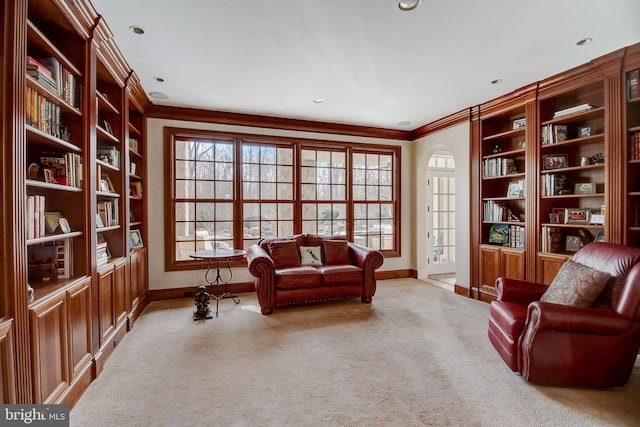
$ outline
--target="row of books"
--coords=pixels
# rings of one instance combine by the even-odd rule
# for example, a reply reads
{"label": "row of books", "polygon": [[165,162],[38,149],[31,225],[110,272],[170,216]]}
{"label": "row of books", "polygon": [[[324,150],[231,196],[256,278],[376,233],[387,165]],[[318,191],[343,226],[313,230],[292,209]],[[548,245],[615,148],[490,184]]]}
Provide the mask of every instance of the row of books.
{"label": "row of books", "polygon": [[509,230],[509,247],[521,249],[525,249],[525,227],[517,225],[510,225]]}
{"label": "row of books", "polygon": [[27,249],[29,273],[29,282],[34,282],[52,280],[67,279],[74,276],[73,249],[73,239],[63,239],[36,245],[30,245]]}
{"label": "row of books", "polygon": [[40,57],[28,56],[27,61],[27,73],[33,77],[50,90],[55,93],[65,101],[74,107],[79,108],[81,104],[81,85],[73,74],[67,69],[54,57]]}
{"label": "row of books", "polygon": [[630,136],[630,159],[635,160],[636,160],[640,159],[640,132],[637,132]]}
{"label": "row of books", "polygon": [[587,111],[593,108],[593,106],[587,103],[584,103],[579,105],[556,111],[553,116],[554,119],[581,112]]}
{"label": "row of books", "polygon": [[98,218],[96,218],[98,227],[105,227],[117,225],[120,223],[119,218],[119,204],[117,199],[113,199],[115,200],[103,201],[97,203]]}
{"label": "row of books", "polygon": [[545,174],[542,178],[542,186],[541,190],[542,192],[542,196],[559,195],[560,191],[564,189],[564,185],[566,178],[564,175],[558,174]]}
{"label": "row of books", "polygon": [[550,253],[557,252],[562,252],[564,249],[563,241],[564,243],[564,233],[562,229],[558,227],[543,226],[541,236],[541,248],[542,252],[546,252]]}
{"label": "row of books", "polygon": [[483,177],[489,177],[502,176],[512,174],[517,172],[516,168],[514,164],[514,159],[510,158],[491,158],[483,160]]}
{"label": "row of books", "polygon": [[99,267],[107,263],[111,256],[108,249],[108,244],[101,233],[97,233],[97,238],[96,250],[97,256],[97,266]]}
{"label": "row of books", "polygon": [[637,98],[640,98],[640,69],[636,69],[629,72],[627,78],[626,86],[627,94],[627,99],[629,100]]}
{"label": "row of books", "polygon": [[66,141],[70,141],[70,135],[68,129],[62,124],[60,107],[43,96],[31,87],[27,87],[26,92],[26,123],[49,135],[62,139]]}
{"label": "row of books", "polygon": [[83,166],[81,156],[76,153],[65,153],[61,155],[57,153],[48,154],[43,152],[39,159],[39,163],[42,169],[45,182],[54,183],[78,188],[82,188],[82,170]]}
{"label": "row of books", "polygon": [[484,221],[519,221],[518,215],[508,206],[503,203],[492,201],[485,201],[483,207],[483,217]]}
{"label": "row of books", "polygon": [[498,244],[502,246],[515,248],[524,249],[525,245],[525,227],[520,225],[495,224],[490,228],[488,240],[492,244]]}
{"label": "row of books", "polygon": [[45,196],[41,195],[29,195],[27,198],[25,217],[27,239],[37,239],[46,235],[45,218]]}
{"label": "row of books", "polygon": [[562,142],[567,140],[567,132],[568,130],[566,125],[557,125],[549,124],[542,127],[541,129],[542,145],[547,145]]}

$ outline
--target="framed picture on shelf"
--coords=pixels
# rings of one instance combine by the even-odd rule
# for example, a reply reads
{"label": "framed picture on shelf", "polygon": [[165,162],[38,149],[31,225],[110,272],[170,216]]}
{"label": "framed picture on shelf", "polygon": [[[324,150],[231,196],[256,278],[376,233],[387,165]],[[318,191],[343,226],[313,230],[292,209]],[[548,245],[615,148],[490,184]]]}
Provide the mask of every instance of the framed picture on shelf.
{"label": "framed picture on shelf", "polygon": [[558,223],[564,223],[564,219],[565,209],[563,208],[552,208],[551,210],[552,214],[556,214],[558,218]]}
{"label": "framed picture on shelf", "polygon": [[605,241],[604,231],[600,231],[597,235],[595,239],[594,238],[594,242],[601,242]]}
{"label": "framed picture on shelf", "polygon": [[111,180],[110,179],[109,175],[105,173],[103,173],[101,177],[101,182],[100,180],[101,186],[101,191],[110,192],[112,193],[116,191]]}
{"label": "framed picture on shelf", "polygon": [[554,155],[543,155],[543,170],[550,170],[564,168],[568,167],[568,156],[565,154],[558,154]]}
{"label": "framed picture on shelf", "polygon": [[560,222],[560,218],[558,214],[556,213],[550,213],[549,216],[549,222],[553,224],[559,224]]}
{"label": "framed picture on shelf", "polygon": [[509,242],[509,226],[506,224],[495,224],[491,226],[489,234],[489,243],[498,244],[505,244]]}
{"label": "framed picture on shelf", "polygon": [[59,226],[62,232],[65,233],[69,233],[71,232],[71,228],[66,218],[59,218],[58,223],[59,221]]}
{"label": "framed picture on shelf", "polygon": [[96,224],[97,228],[103,228],[105,226],[99,213],[97,213],[96,216]]}
{"label": "framed picture on shelf", "polygon": [[565,250],[568,252],[577,252],[581,247],[581,240],[579,236],[572,236],[570,235],[566,237],[565,246]]}
{"label": "framed picture on shelf", "polygon": [[515,119],[512,124],[512,129],[514,130],[524,128],[526,125],[526,118],[518,118],[520,119]]}
{"label": "framed picture on shelf", "polygon": [[595,194],[596,192],[596,184],[594,183],[576,183],[575,186],[574,190],[574,194]]}
{"label": "framed picture on shelf", "polygon": [[129,245],[131,249],[137,249],[143,247],[143,243],[141,234],[139,230],[130,230],[129,233]]}
{"label": "framed picture on shelf", "polygon": [[578,128],[578,135],[580,138],[587,137],[591,136],[591,127],[589,126],[582,126]]}
{"label": "framed picture on shelf", "polygon": [[46,233],[51,234],[55,233],[59,226],[59,220],[63,216],[58,212],[44,212],[45,223],[45,227]]}
{"label": "framed picture on shelf", "polygon": [[523,191],[522,189],[519,181],[514,181],[509,183],[507,194],[507,197],[519,197],[523,196]]}
{"label": "framed picture on shelf", "polygon": [[107,120],[104,120],[103,123],[104,128],[109,134],[114,135],[113,130],[110,124]]}
{"label": "framed picture on shelf", "polygon": [[591,214],[590,210],[586,209],[574,209],[569,208],[565,209],[564,222],[567,224],[577,223],[582,224],[588,224],[590,219],[590,214]]}

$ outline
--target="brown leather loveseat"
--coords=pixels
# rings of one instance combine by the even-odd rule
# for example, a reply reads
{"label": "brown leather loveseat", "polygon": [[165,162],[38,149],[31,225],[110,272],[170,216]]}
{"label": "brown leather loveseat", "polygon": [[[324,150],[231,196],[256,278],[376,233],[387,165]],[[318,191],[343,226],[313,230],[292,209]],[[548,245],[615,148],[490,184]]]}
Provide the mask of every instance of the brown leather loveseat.
{"label": "brown leather loveseat", "polygon": [[247,259],[249,270],[254,279],[255,287],[262,314],[272,314],[275,306],[359,297],[363,303],[370,303],[376,289],[375,270],[383,264],[383,256],[379,251],[363,247],[347,241],[343,236],[321,237],[308,234],[302,234],[284,238],[274,238],[264,239],[248,248]]}

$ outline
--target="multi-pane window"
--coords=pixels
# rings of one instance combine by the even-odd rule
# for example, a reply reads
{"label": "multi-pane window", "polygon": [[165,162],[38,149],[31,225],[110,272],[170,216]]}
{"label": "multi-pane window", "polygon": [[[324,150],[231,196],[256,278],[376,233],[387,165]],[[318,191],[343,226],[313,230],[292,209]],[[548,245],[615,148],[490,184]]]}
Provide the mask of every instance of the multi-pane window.
{"label": "multi-pane window", "polygon": [[354,233],[354,243],[388,251],[395,247],[395,211],[394,188],[395,184],[394,177],[394,157],[390,154],[384,154],[364,152],[358,152],[354,150],[352,168],[353,183]]}
{"label": "multi-pane window", "polygon": [[347,194],[346,173],[347,169],[346,160],[346,149],[338,151],[304,148],[301,152],[301,188],[302,210],[302,232],[326,236],[333,235],[346,235],[347,223]]}
{"label": "multi-pane window", "polygon": [[219,248],[233,248],[234,212],[233,204],[234,194],[234,141],[214,140],[176,140],[174,145],[175,173],[174,185],[175,249],[175,260],[189,260],[189,254],[197,250]]}
{"label": "multi-pane window", "polygon": [[306,233],[326,236],[343,235],[355,243],[381,250],[386,255],[399,255],[397,176],[400,148],[389,146],[369,146],[332,142],[270,137],[226,134],[222,133],[169,128],[166,132],[167,188],[172,189],[167,192],[166,257],[168,270],[193,268],[198,263],[189,256],[197,250],[223,248],[247,248],[262,238]]}
{"label": "multi-pane window", "polygon": [[293,147],[282,147],[251,143],[247,143],[242,146],[243,230],[244,248],[264,237],[286,236],[294,234],[294,171],[293,162],[294,154]]}

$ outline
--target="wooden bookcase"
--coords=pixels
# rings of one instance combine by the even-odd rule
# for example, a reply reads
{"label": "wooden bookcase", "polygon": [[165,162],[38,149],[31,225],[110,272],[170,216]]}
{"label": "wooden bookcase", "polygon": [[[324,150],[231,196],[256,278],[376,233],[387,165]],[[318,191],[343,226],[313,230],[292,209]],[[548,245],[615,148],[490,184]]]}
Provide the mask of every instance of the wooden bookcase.
{"label": "wooden bookcase", "polygon": [[624,232],[624,243],[633,246],[640,246],[640,52],[635,52],[625,57],[624,81],[624,126],[625,132],[624,163],[626,171],[624,189],[626,197]]}
{"label": "wooden bookcase", "polygon": [[[3,403],[74,403],[101,369],[109,354],[130,327],[128,320],[138,315],[146,302],[146,257],[133,257],[129,250],[129,186],[130,168],[127,142],[131,126],[141,129],[138,133],[140,151],[145,152],[144,130],[145,112],[148,101],[136,77],[119,53],[107,26],[89,1],[70,2],[63,0],[17,0],[3,3],[1,60],[3,64],[1,98],[3,171],[0,180],[4,200],[0,214],[3,225],[0,236],[6,243],[0,261],[2,302],[0,306],[0,397]],[[142,201],[136,208],[139,214],[138,227],[145,230],[147,210]],[[105,263],[98,260],[98,246],[102,240],[107,241],[109,256]],[[135,119],[129,119],[129,104],[137,105]],[[136,307],[131,306],[131,286],[135,287]],[[131,281],[132,262],[135,266],[135,285]],[[141,173],[145,172],[144,158],[140,155]],[[35,291],[28,296],[28,285]]]}
{"label": "wooden bookcase", "polygon": [[[640,129],[640,99],[623,97],[629,72],[640,67],[638,56],[640,46],[636,45],[604,56],[591,62],[477,107],[472,116],[472,158],[480,165],[473,168],[472,197],[478,203],[473,207],[478,218],[472,218],[472,261],[472,285],[471,296],[488,301],[496,297],[494,283],[498,275],[549,284],[562,265],[583,245],[594,240],[602,240],[639,246],[640,228],[633,220],[634,207],[640,198],[640,189],[637,185],[640,161],[629,158],[633,137]],[[515,225],[523,228],[524,244],[508,245],[490,238],[494,228],[510,228]],[[485,171],[497,162],[504,162],[496,177]],[[625,56],[634,58],[633,68],[630,61],[624,75],[620,73]],[[524,197],[518,197],[514,188],[524,188]],[[516,187],[512,182],[523,179],[526,185]],[[508,213],[496,216],[490,207]],[[520,128],[519,118],[525,118],[526,128]],[[627,111],[623,127],[623,107]]]}

